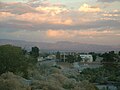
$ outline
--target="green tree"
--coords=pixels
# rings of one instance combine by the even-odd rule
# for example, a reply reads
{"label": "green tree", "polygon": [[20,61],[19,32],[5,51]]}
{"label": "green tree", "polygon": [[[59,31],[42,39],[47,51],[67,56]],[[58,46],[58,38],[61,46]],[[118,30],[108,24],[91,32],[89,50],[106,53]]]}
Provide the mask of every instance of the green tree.
{"label": "green tree", "polygon": [[91,54],[93,58],[93,61],[95,61],[97,57],[97,54],[95,52],[91,52],[88,54]]}
{"label": "green tree", "polygon": [[78,62],[82,61],[82,59],[79,54],[77,55],[76,56],[76,60],[74,61]]}
{"label": "green tree", "polygon": [[118,64],[118,60],[119,62],[118,58],[119,60],[117,53],[116,55],[114,51],[109,51],[111,52],[105,53],[101,56],[103,57],[102,63],[106,69],[111,70],[117,70]]}
{"label": "green tree", "polygon": [[75,57],[74,55],[69,55],[68,54],[67,59],[66,61],[70,63],[74,63],[76,58]]}
{"label": "green tree", "polygon": [[120,50],[118,53],[119,57],[120,55]]}
{"label": "green tree", "polygon": [[39,55],[39,48],[37,47],[32,47],[32,50],[30,51],[30,55],[35,58],[37,58]]}
{"label": "green tree", "polygon": [[23,49],[22,51],[25,56],[27,54],[27,50]]}
{"label": "green tree", "polygon": [[0,74],[4,73],[9,71],[15,73],[19,73],[20,72],[24,74],[23,76],[27,76],[28,61],[28,60],[24,55],[22,49],[19,47],[8,45],[3,45],[1,46],[0,47]]}
{"label": "green tree", "polygon": [[56,59],[60,59],[60,53],[59,50],[56,54]]}

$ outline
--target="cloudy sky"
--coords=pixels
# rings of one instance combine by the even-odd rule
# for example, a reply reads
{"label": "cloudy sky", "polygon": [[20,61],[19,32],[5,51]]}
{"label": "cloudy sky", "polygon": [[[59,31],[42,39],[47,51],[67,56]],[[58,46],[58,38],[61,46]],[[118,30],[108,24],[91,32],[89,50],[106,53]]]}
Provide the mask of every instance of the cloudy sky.
{"label": "cloudy sky", "polygon": [[68,41],[85,43],[92,44],[116,45],[120,45],[120,0],[0,0],[0,39],[7,39],[24,40],[28,41],[47,42]]}

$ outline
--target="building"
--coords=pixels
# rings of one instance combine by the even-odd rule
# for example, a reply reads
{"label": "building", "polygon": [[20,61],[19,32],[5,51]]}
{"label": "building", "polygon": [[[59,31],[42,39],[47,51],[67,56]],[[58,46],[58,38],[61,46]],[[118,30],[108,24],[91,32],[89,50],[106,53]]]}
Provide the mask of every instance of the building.
{"label": "building", "polygon": [[73,55],[74,56],[78,53],[74,52],[60,52],[60,60],[64,61],[65,62],[67,58],[68,55]]}
{"label": "building", "polygon": [[93,56],[90,54],[81,54],[77,52],[60,52],[60,60],[64,61],[65,62],[67,58],[68,55],[72,55],[76,57],[77,60],[77,57],[79,54],[82,59],[81,63],[82,62],[93,62]]}
{"label": "building", "polygon": [[93,58],[92,55],[88,54],[84,54],[82,55],[81,53],[80,57],[82,58],[82,62],[93,62]]}
{"label": "building", "polygon": [[39,62],[46,60],[42,57],[38,57],[37,60]]}
{"label": "building", "polygon": [[55,60],[56,58],[56,56],[54,55],[49,55],[46,57],[38,57],[37,60],[39,62],[49,60]]}
{"label": "building", "polygon": [[47,60],[55,60],[56,59],[56,55],[50,55],[44,58]]}

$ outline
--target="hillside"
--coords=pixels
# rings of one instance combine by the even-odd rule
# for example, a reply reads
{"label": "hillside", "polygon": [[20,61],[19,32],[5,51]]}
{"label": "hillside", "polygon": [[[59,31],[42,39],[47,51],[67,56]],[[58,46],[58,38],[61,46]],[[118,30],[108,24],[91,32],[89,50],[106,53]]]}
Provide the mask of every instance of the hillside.
{"label": "hillside", "polygon": [[0,45],[9,44],[10,44],[14,45],[19,46],[28,50],[31,50],[29,49],[33,46],[37,46],[38,47],[42,50],[47,51],[59,51],[57,50],[62,51],[71,51],[86,52],[93,52],[91,51],[98,52],[102,52],[114,50],[115,51],[120,51],[120,47],[119,45],[117,46],[100,45],[90,44],[85,44],[77,42],[71,42],[63,41],[54,43],[42,42],[33,42],[18,40],[1,39],[0,40]]}

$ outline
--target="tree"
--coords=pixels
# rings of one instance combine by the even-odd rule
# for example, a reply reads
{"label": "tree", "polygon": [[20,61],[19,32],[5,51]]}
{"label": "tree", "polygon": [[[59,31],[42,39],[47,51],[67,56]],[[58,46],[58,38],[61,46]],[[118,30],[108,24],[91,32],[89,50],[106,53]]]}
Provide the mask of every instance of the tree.
{"label": "tree", "polygon": [[113,52],[115,51],[111,51],[107,53],[105,53],[101,56],[103,56],[103,61],[106,62],[115,62],[117,57],[117,55]]}
{"label": "tree", "polygon": [[76,55],[77,59],[76,57],[76,62],[78,62],[82,61],[82,57],[81,59],[80,55]]}
{"label": "tree", "polygon": [[56,54],[56,59],[60,59],[60,53],[59,50]]}
{"label": "tree", "polygon": [[37,58],[39,55],[39,48],[37,47],[32,47],[32,49],[30,53],[31,56],[35,58]]}
{"label": "tree", "polygon": [[107,53],[105,53],[101,56],[103,57],[102,63],[106,69],[107,69],[111,70],[112,68],[112,70],[115,69],[116,69],[118,65],[118,60],[119,62],[118,57],[118,55],[113,52],[115,51],[111,51]]}
{"label": "tree", "polygon": [[22,51],[25,56],[27,54],[27,50],[23,49]]}
{"label": "tree", "polygon": [[66,61],[70,63],[74,63],[76,58],[75,57],[74,55],[69,55],[68,54],[67,59]]}
{"label": "tree", "polygon": [[119,57],[120,55],[120,50],[118,53]]}
{"label": "tree", "polygon": [[97,57],[96,58],[97,54],[95,52],[91,52],[88,54],[91,54],[93,58],[93,61],[95,61]]}
{"label": "tree", "polygon": [[19,47],[8,45],[3,45],[1,46],[0,47],[0,74],[4,73],[9,71],[15,73],[19,73],[20,72],[24,74],[23,76],[27,76],[28,61],[28,60],[24,55],[22,49]]}

